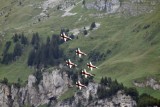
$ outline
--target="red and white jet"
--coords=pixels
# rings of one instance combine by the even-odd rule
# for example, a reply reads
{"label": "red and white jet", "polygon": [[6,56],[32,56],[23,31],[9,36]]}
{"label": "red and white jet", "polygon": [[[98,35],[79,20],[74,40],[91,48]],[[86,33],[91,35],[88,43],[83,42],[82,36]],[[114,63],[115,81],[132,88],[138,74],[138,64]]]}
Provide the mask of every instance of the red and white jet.
{"label": "red and white jet", "polygon": [[91,70],[92,72],[93,68],[99,68],[95,66],[90,62],[91,63],[87,63],[88,68],[92,69]]}
{"label": "red and white jet", "polygon": [[70,61],[70,59],[69,59],[65,62],[68,64],[66,65],[70,67],[68,68],[72,68],[74,65],[74,67],[77,66],[76,64]]}
{"label": "red and white jet", "polygon": [[73,39],[69,37],[63,32],[64,33],[60,33],[62,34],[60,35],[62,39],[66,42],[67,40],[71,40]]}
{"label": "red and white jet", "polygon": [[82,70],[82,75],[86,76],[84,77],[87,78],[89,76],[95,76],[95,74],[92,74],[86,71],[86,69]]}
{"label": "red and white jet", "polygon": [[78,81],[77,83],[76,81],[76,85],[81,91],[82,87],[86,87],[84,88],[88,87],[80,83],[80,81]]}
{"label": "red and white jet", "polygon": [[82,55],[86,55],[84,56],[88,55],[86,54],[80,50],[80,49],[79,47],[76,51],[76,55],[77,55],[81,58]]}

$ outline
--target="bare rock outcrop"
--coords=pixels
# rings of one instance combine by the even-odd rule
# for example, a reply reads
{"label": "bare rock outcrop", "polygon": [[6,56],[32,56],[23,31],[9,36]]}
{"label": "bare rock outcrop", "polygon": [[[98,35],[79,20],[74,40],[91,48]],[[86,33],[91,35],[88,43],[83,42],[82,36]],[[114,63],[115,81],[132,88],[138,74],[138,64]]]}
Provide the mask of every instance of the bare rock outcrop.
{"label": "bare rock outcrop", "polygon": [[160,1],[154,0],[150,1],[140,0],[128,0],[124,1],[116,0],[94,0],[96,1],[89,2],[85,4],[85,7],[88,9],[93,9],[93,8],[100,11],[105,11],[107,13],[121,13],[125,15],[129,15],[134,16],[146,13],[148,13],[155,9],[157,3],[159,3]]}
{"label": "bare rock outcrop", "polygon": [[105,0],[95,0],[95,2],[87,3],[86,2],[85,7],[89,9],[94,8],[101,11],[106,11],[108,13],[114,13],[119,9],[120,5],[120,1],[118,0],[109,0],[111,1]]}
{"label": "bare rock outcrop", "polygon": [[146,81],[140,82],[134,81],[133,84],[138,87],[150,87],[155,90],[160,90],[160,82],[156,81],[157,80],[153,78],[149,78],[145,80]]}
{"label": "bare rock outcrop", "polygon": [[[118,91],[115,95],[109,98],[103,99],[98,99],[97,97],[97,93],[96,95],[97,91],[98,85],[97,83],[89,83],[87,89],[83,89],[82,91],[79,91],[75,93],[74,97],[58,103],[56,106],[57,107],[75,107],[79,105],[82,105],[86,107],[135,107],[136,105],[136,101],[133,100],[131,96],[127,95],[122,91]],[[93,100],[91,101],[89,101],[89,96],[91,95]]]}
{"label": "bare rock outcrop", "polygon": [[0,93],[1,91],[0,98],[0,106],[6,107],[10,107],[8,106],[11,105],[14,107],[19,107],[25,104],[28,104],[33,105],[36,107],[40,105],[42,105],[48,103],[50,98],[53,97],[58,97],[66,91],[68,90],[68,85],[66,80],[68,80],[68,76],[62,76],[65,75],[58,70],[54,70],[50,73],[51,72],[45,72],[41,75],[43,75],[43,78],[38,85],[37,87],[35,83],[37,81],[35,76],[34,75],[30,75],[28,79],[28,84],[24,87],[19,88],[13,85],[10,87],[6,85],[0,84]]}

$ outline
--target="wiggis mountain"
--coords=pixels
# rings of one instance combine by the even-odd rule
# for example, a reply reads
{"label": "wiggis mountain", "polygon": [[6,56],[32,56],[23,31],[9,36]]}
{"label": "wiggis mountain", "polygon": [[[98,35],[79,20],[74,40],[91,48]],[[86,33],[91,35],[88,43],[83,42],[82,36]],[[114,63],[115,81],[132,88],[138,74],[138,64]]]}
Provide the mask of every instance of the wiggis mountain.
{"label": "wiggis mountain", "polygon": [[1,0],[0,3],[0,107],[160,107],[160,0]]}

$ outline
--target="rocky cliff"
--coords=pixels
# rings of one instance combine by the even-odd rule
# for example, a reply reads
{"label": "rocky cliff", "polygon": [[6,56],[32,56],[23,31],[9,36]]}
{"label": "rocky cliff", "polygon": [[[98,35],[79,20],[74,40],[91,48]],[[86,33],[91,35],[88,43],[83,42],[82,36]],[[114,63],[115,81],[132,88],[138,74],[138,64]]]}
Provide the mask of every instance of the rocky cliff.
{"label": "rocky cliff", "polygon": [[149,87],[155,90],[160,90],[160,82],[153,78],[150,78],[146,79],[146,80],[141,82],[137,81],[134,81],[133,84],[138,87]]}
{"label": "rocky cliff", "polygon": [[[134,107],[137,103],[128,95],[124,95],[126,94],[122,91],[118,91],[116,95],[112,96],[111,98],[107,98],[102,100],[98,99],[97,94],[97,89],[99,84],[95,83],[89,83],[86,89],[82,89],[82,91],[78,90],[76,92],[72,98],[69,98],[63,101],[61,101],[57,102],[58,97],[60,96],[68,90],[68,81],[69,79],[67,74],[58,70],[54,70],[51,72],[43,72],[43,75],[42,73],[43,78],[38,85],[35,84],[37,80],[36,79],[35,75],[31,75],[29,76],[27,85],[24,87],[18,87],[14,85],[8,86],[9,85],[0,84],[0,106],[3,107],[21,107],[25,105],[30,105],[36,107],[40,106],[38,105],[49,104],[50,102],[50,105],[58,107],[75,107],[79,105],[81,105],[89,107],[98,106],[115,107],[119,105],[120,106]],[[89,97],[92,96],[92,98]]]}
{"label": "rocky cliff", "polygon": [[[60,107],[75,107],[79,106],[90,107],[134,107],[136,106],[136,102],[128,95],[127,95],[122,91],[118,91],[117,94],[109,98],[103,99],[98,99],[96,92],[97,93],[98,84],[94,83],[89,83],[88,87],[86,88],[88,89],[84,89],[81,91],[79,91],[75,93],[74,97],[71,98],[64,101],[60,102],[55,106]],[[92,97],[92,98],[90,97],[91,95]]]}
{"label": "rocky cliff", "polygon": [[103,11],[107,13],[121,13],[126,15],[130,15],[134,16],[139,15],[144,13],[148,13],[152,11],[155,7],[158,2],[159,4],[159,1],[157,0],[148,1],[144,0],[124,0],[126,1],[120,0],[94,0],[96,1],[88,2],[86,3],[85,6],[87,9],[95,9],[101,11]]}
{"label": "rocky cliff", "polygon": [[35,85],[36,79],[36,77],[32,75],[30,75],[28,79],[28,83],[25,87],[19,88],[12,85],[10,87],[6,85],[2,84],[0,84],[0,93],[1,91],[0,98],[0,106],[3,107],[7,107],[11,106],[15,107],[19,107],[25,104],[33,105],[37,107],[37,106],[42,105],[49,102],[49,99],[53,97],[58,97],[65,92],[68,88],[68,79],[66,75],[67,74],[60,73],[60,71],[59,70],[55,70],[50,73],[48,72],[44,72],[43,74],[43,78],[38,85],[38,86]]}

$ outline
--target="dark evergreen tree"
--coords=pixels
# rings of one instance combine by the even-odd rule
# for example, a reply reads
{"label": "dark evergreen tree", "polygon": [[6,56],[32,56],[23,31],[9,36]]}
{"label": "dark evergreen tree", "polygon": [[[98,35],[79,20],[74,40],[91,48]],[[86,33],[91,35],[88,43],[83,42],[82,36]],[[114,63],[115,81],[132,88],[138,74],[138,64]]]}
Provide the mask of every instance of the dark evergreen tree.
{"label": "dark evergreen tree", "polygon": [[15,47],[14,48],[13,55],[15,59],[17,56],[21,56],[22,54],[22,47],[20,43],[16,43]]}
{"label": "dark evergreen tree", "polygon": [[5,47],[3,51],[3,55],[2,53],[3,59],[2,57],[1,63],[6,64],[8,64],[17,58],[17,56],[21,56],[22,55],[23,47],[23,46],[28,44],[28,41],[27,36],[26,38],[22,32],[22,34],[18,34],[16,33],[12,38],[14,43],[16,43],[14,47],[14,48],[13,52],[9,53],[8,52],[9,48],[11,45],[11,41],[7,41],[5,45]]}
{"label": "dark evergreen tree", "polygon": [[13,40],[15,44],[19,39],[19,37],[17,33],[13,36]]}
{"label": "dark evergreen tree", "polygon": [[96,27],[96,26],[95,22],[92,22],[90,27],[90,31],[91,30]]}
{"label": "dark evergreen tree", "polygon": [[8,85],[8,80],[5,76],[3,80],[1,80],[1,83]]}
{"label": "dark evergreen tree", "polygon": [[7,53],[3,55],[2,62],[0,63],[5,64],[9,64],[13,59],[13,54],[11,53]]}
{"label": "dark evergreen tree", "polygon": [[34,45],[36,40],[35,34],[33,33],[31,41],[31,44]]}
{"label": "dark evergreen tree", "polygon": [[[120,84],[116,81],[118,80],[112,81],[110,77],[109,78],[105,77],[103,79],[103,76],[100,82],[101,86],[100,84],[98,88],[100,90],[98,91],[102,91],[101,92],[97,92],[98,97],[101,99],[107,98],[113,96],[111,95],[115,95],[119,90],[124,90],[124,88],[123,84]],[[108,89],[105,88],[108,87]]]}
{"label": "dark evergreen tree", "polygon": [[32,45],[39,44],[40,38],[39,39],[39,34],[37,33],[33,33],[33,34],[31,42]]}
{"label": "dark evergreen tree", "polygon": [[138,102],[137,107],[160,107],[160,100],[157,99],[152,97],[153,96],[151,96],[147,94],[143,94],[141,95],[140,96]]}
{"label": "dark evergreen tree", "polygon": [[111,77],[108,77],[108,85],[109,87],[112,82]]}
{"label": "dark evergreen tree", "polygon": [[100,83],[100,84],[104,85],[105,81],[104,83],[104,78],[102,76]]}
{"label": "dark evergreen tree", "polygon": [[22,32],[21,37],[21,44],[26,45],[28,44],[28,41],[27,36],[26,38]]}
{"label": "dark evergreen tree", "polygon": [[37,41],[34,45],[34,49],[37,50],[40,48],[40,43],[38,42]]}
{"label": "dark evergreen tree", "polygon": [[97,94],[99,99],[103,99],[109,96],[107,96],[108,93],[105,86],[101,85],[99,85],[97,90]]}
{"label": "dark evergreen tree", "polygon": [[86,35],[88,34],[88,31],[85,29],[84,28],[83,34]]}
{"label": "dark evergreen tree", "polygon": [[36,78],[36,83],[34,84],[38,85],[43,78],[43,76],[41,70],[37,70],[34,74],[34,75]]}
{"label": "dark evergreen tree", "polygon": [[89,80],[88,79],[83,77],[82,81],[82,85],[83,84],[87,86],[89,82]]}
{"label": "dark evergreen tree", "polygon": [[7,53],[9,48],[10,48],[11,44],[11,41],[7,41],[5,45],[5,47],[3,51],[3,55]]}
{"label": "dark evergreen tree", "polygon": [[132,98],[136,101],[138,101],[139,94],[137,90],[135,89],[137,88],[127,88],[126,90],[125,88],[125,93],[128,95],[132,96]]}
{"label": "dark evergreen tree", "polygon": [[[48,57],[49,59],[48,48],[47,49],[46,45],[42,44],[40,48],[38,49],[41,49],[41,59],[40,57],[41,66],[47,66],[48,64]],[[39,52],[39,51],[38,50],[38,52]]]}
{"label": "dark evergreen tree", "polygon": [[34,60],[34,64],[38,69],[40,67],[41,55],[41,48],[39,48],[36,52],[36,54]]}
{"label": "dark evergreen tree", "polygon": [[28,66],[32,66],[34,64],[35,54],[36,56],[35,50],[32,50],[29,55],[27,63],[28,63]]}
{"label": "dark evergreen tree", "polygon": [[85,0],[83,0],[82,3],[82,5],[85,5],[86,1],[85,3]]}
{"label": "dark evergreen tree", "polygon": [[[34,61],[30,60],[30,57],[32,57],[32,55],[28,57],[28,65],[34,65],[38,67],[43,67],[41,66],[45,67],[44,66],[46,67],[48,65],[55,65],[59,64],[60,60],[61,56],[62,58],[63,53],[61,49],[59,47],[60,42],[59,37],[59,35],[53,35],[51,39],[48,37],[47,36],[46,43],[41,45],[42,46],[38,45],[38,48],[34,50],[36,50]],[[34,34],[32,39],[32,43],[35,45],[33,41],[35,41],[34,38],[36,38],[35,34]],[[39,45],[39,42],[35,42],[38,43]],[[34,62],[33,64],[31,63]]]}

